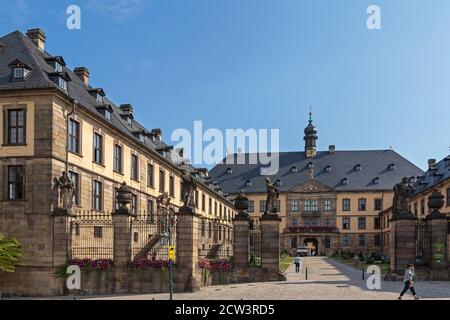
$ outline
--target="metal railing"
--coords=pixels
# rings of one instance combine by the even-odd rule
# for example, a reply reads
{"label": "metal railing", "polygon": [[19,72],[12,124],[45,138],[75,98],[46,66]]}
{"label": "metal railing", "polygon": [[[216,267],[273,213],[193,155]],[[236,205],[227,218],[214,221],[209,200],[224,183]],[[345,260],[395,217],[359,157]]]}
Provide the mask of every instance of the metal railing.
{"label": "metal railing", "polygon": [[249,235],[249,264],[254,267],[260,267],[261,265],[261,226],[258,224],[253,224],[250,226]]}

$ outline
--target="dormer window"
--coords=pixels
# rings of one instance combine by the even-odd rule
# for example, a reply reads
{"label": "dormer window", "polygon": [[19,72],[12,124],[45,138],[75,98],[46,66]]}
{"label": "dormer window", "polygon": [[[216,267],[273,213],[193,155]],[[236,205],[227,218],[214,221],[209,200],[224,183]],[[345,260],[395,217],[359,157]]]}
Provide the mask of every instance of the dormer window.
{"label": "dormer window", "polygon": [[72,80],[71,79],[69,75],[65,72],[59,73],[61,72],[56,72],[54,73],[50,73],[49,76],[58,86],[60,89],[66,92],[68,91],[68,82]]}
{"label": "dormer window", "polygon": [[139,135],[139,139],[141,143],[145,143],[145,137],[142,133],[140,134]]}
{"label": "dormer window", "polygon": [[281,186],[282,185],[282,181],[279,179],[277,179],[275,183],[277,187],[278,186]]}
{"label": "dormer window", "polygon": [[59,88],[65,91],[67,91],[67,81],[61,77],[59,77],[58,82]]}
{"label": "dormer window", "polygon": [[247,180],[246,182],[246,186],[249,187],[253,186],[252,185],[252,184],[251,180]]}
{"label": "dormer window", "polygon": [[63,72],[63,67],[60,63],[56,62],[55,63],[55,71],[58,72]]}
{"label": "dormer window", "polygon": [[104,103],[104,99],[105,93],[102,88],[99,88],[95,89],[89,90],[89,93],[96,99],[98,103],[102,104]]}
{"label": "dormer window", "polygon": [[332,167],[329,165],[328,164],[325,168],[326,173],[327,172],[331,172],[332,171]]}
{"label": "dormer window", "polygon": [[62,56],[54,56],[56,57],[51,57],[46,59],[47,62],[53,67],[55,72],[59,73],[63,72],[63,67],[67,65],[66,64]]}
{"label": "dormer window", "polygon": [[25,79],[29,72],[30,72],[31,68],[25,64],[20,61],[20,60],[17,59],[12,62],[8,65],[12,68],[12,79],[15,80],[20,80]]}
{"label": "dormer window", "polygon": [[105,109],[104,114],[105,118],[110,121],[111,119],[111,113],[110,111]]}
{"label": "dormer window", "polygon": [[233,172],[234,171],[230,168],[227,168],[226,172],[228,173],[226,174],[232,174]]}
{"label": "dormer window", "polygon": [[373,184],[380,184],[380,178],[379,177],[375,177],[373,180]]}
{"label": "dormer window", "polygon": [[314,164],[311,162],[310,161],[307,165],[308,170],[309,169],[313,169],[314,168]]}
{"label": "dormer window", "polygon": [[412,184],[413,184],[417,181],[416,177],[412,176],[409,178],[409,183]]}
{"label": "dormer window", "polygon": [[355,167],[355,171],[361,171],[362,170],[362,166],[359,164],[358,163]]}
{"label": "dormer window", "polygon": [[109,121],[111,121],[111,118],[113,110],[111,106],[109,105],[104,105],[97,107],[97,109],[100,113],[104,115],[105,118]]}
{"label": "dormer window", "polygon": [[291,167],[291,171],[290,169],[291,173],[297,173],[298,172],[298,168],[295,166]]}
{"label": "dormer window", "polygon": [[393,163],[389,165],[388,168],[390,171],[394,171],[396,168],[395,164]]}
{"label": "dormer window", "polygon": [[349,181],[348,178],[344,178],[341,180],[341,184],[344,185],[348,185]]}

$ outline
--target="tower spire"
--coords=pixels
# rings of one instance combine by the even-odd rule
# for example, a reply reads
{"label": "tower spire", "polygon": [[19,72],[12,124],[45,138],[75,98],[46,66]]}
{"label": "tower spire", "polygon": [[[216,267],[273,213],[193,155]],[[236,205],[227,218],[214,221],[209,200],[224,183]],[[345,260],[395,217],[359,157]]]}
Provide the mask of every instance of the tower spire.
{"label": "tower spire", "polygon": [[305,151],[306,157],[311,158],[315,156],[316,154],[316,143],[318,138],[317,134],[318,130],[317,129],[312,123],[313,122],[312,117],[312,108],[310,105],[309,118],[309,122],[307,126],[304,131]]}

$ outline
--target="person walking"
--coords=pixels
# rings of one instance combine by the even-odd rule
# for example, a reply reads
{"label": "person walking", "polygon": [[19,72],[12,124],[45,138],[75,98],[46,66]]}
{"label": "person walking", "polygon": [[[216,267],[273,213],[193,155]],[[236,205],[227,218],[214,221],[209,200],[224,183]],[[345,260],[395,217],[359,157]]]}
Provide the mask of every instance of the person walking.
{"label": "person walking", "polygon": [[414,267],[414,265],[410,264],[406,268],[404,276],[404,285],[405,285],[398,299],[402,300],[403,295],[408,291],[406,290],[410,290],[416,300],[420,299],[420,298],[416,293],[413,280],[415,276]]}
{"label": "person walking", "polygon": [[299,273],[300,271],[300,267],[301,259],[299,254],[298,253],[294,260],[296,273]]}

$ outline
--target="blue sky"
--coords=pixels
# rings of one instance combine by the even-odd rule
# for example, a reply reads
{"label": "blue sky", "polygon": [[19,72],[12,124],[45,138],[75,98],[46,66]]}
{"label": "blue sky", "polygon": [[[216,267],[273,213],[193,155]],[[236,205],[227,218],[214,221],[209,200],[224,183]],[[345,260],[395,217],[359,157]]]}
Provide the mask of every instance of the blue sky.
{"label": "blue sky", "polygon": [[[91,74],[91,84],[103,88],[116,103],[133,103],[138,120],[149,128],[162,127],[167,138],[175,128],[192,129],[194,120],[203,120],[205,128],[280,128],[280,150],[301,150],[309,105],[313,106],[314,120],[319,129],[319,149],[327,149],[329,144],[336,144],[338,150],[361,149],[386,149],[391,147],[424,169],[428,158],[442,158],[450,153],[450,0],[211,0],[90,0],[78,1],[0,0],[0,34],[37,27],[43,28],[47,35],[47,50],[56,55],[63,55],[70,67],[87,66]],[[82,12],[82,30],[66,29],[66,7],[71,4],[80,5]],[[369,31],[366,26],[366,8],[373,3],[381,7],[382,30]]]}

